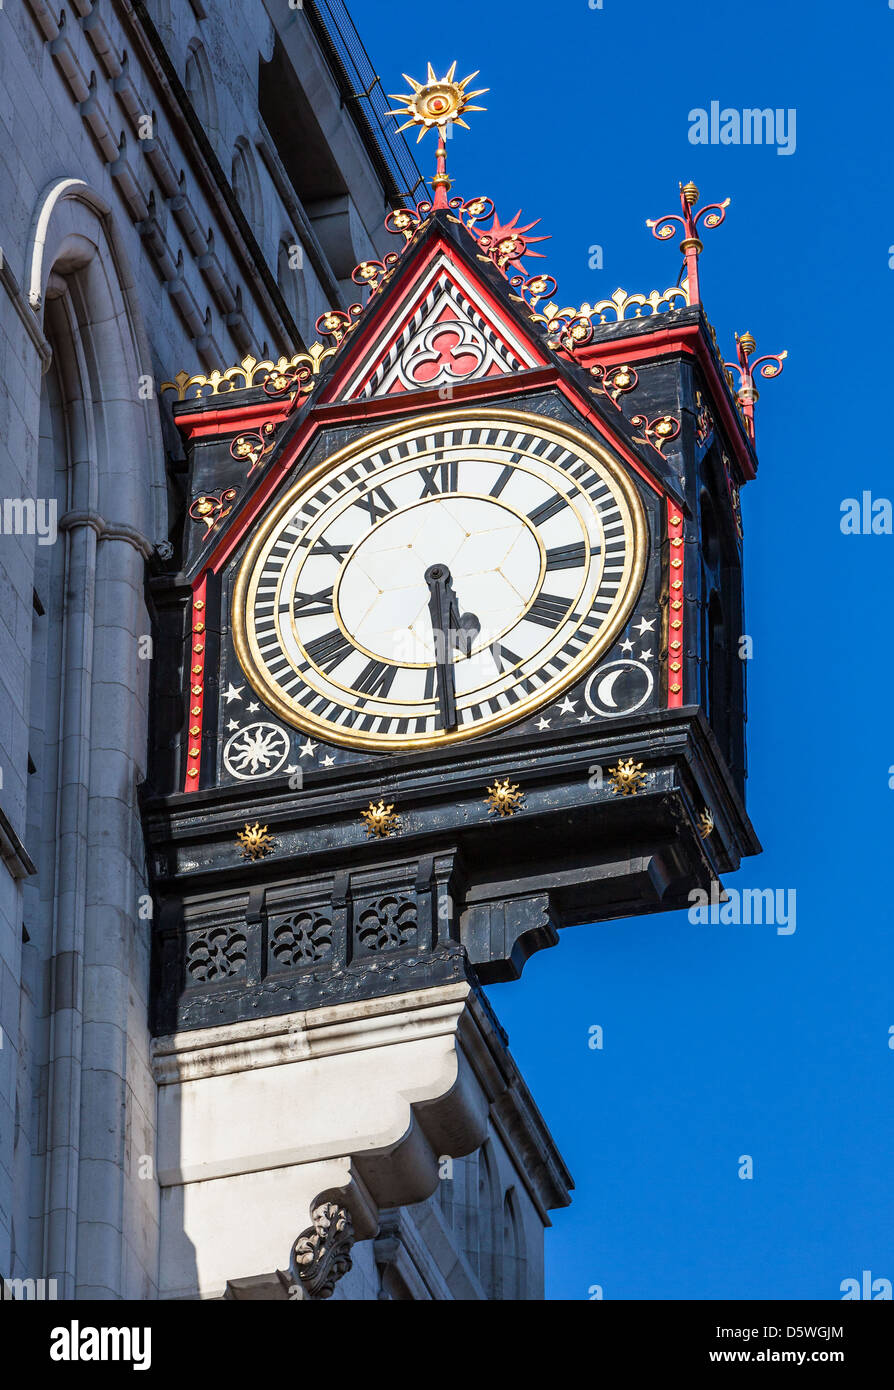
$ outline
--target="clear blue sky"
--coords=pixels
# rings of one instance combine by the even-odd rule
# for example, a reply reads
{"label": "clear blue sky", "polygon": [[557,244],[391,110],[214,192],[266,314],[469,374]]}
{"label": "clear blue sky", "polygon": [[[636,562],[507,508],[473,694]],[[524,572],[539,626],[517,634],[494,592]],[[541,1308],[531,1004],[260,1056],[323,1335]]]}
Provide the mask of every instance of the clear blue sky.
{"label": "clear blue sky", "polygon": [[[680,6],[661,0],[615,0],[486,6],[475,0],[400,7],[355,0],[349,6],[388,92],[402,90],[401,69],[421,79],[429,58],[440,73],[456,57],[460,75],[479,67],[489,110],[450,143],[454,193],[491,195],[505,220],[519,208],[553,237],[544,247],[563,304],[672,285],[680,252],[651,238],[643,220],[677,209],[677,181],[696,180],[706,201],[733,198],[725,225],[706,234],[701,269],[705,308],[730,359],[734,330],[753,332],[760,352],[790,351],[782,378],[764,384],[756,412],[760,474],[742,493],[746,543],[746,628],[755,643],[748,673],[749,812],[765,848],[725,884],[797,890],[797,930],[779,937],[771,926],[692,926],[680,912],[564,931],[558,947],[532,957],[521,981],[489,990],[519,1064],[577,1182],[574,1200],[547,1235],[547,1293],[553,1299],[582,1299],[599,1283],[606,1299],[840,1298],[840,1281],[864,1270],[894,1280],[894,1214],[891,1195],[894,1012],[889,871],[892,855],[894,732],[892,621],[894,535],[844,536],[840,506],[848,496],[894,497],[890,244],[894,243],[890,101],[894,14],[884,0],[842,4],[761,0]],[[690,146],[688,112],[713,100],[730,107],[795,108],[797,145],[791,157],[767,147]],[[604,270],[588,269],[589,246],[604,247]],[[738,1178],[738,1157],[753,1155],[754,1180]],[[589,1050],[588,1029],[604,1028],[604,1050]],[[434,157],[430,135],[420,148],[426,169]]]}

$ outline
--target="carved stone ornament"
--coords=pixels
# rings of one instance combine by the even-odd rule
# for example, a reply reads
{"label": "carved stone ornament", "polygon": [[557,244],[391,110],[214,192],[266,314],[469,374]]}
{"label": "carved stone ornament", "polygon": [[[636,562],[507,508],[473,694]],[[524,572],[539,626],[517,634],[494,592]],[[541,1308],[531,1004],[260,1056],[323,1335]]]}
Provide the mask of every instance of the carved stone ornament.
{"label": "carved stone ornament", "polygon": [[327,1202],[315,1207],[311,1213],[313,1224],[299,1235],[293,1245],[290,1269],[296,1283],[300,1284],[307,1298],[320,1300],[330,1298],[338,1280],[350,1270],[352,1263],[350,1251],[354,1241],[353,1223],[349,1212],[335,1203]]}

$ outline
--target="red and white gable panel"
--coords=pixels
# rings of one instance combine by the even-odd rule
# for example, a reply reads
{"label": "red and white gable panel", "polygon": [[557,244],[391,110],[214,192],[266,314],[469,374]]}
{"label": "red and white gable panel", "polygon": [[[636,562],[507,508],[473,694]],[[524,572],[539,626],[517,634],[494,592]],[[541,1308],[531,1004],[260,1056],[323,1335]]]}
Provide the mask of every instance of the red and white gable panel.
{"label": "red and white gable panel", "polygon": [[[425,277],[424,284],[409,303],[400,304],[392,324],[383,327],[371,352],[357,365],[339,395],[344,399],[365,399],[425,389],[437,389],[483,378],[504,375],[543,364],[543,360],[494,303],[482,294],[482,287],[468,276],[463,267],[442,253]],[[383,350],[382,339],[388,334],[388,343]]]}

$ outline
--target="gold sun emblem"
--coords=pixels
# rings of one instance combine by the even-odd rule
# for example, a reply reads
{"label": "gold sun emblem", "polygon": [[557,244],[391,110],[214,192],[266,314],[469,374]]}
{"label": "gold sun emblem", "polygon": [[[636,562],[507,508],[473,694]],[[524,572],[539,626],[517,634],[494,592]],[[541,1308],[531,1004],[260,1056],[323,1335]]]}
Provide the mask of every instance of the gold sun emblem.
{"label": "gold sun emblem", "polygon": [[395,812],[393,803],[386,805],[381,798],[378,803],[371,801],[367,810],[361,812],[361,818],[366,824],[367,836],[387,837],[399,828],[399,817]]}
{"label": "gold sun emblem", "polygon": [[699,816],[699,834],[702,839],[706,839],[710,836],[714,829],[715,825],[714,815],[710,809],[705,807]]}
{"label": "gold sun emblem", "polygon": [[609,781],[614,791],[619,792],[623,795],[636,795],[641,788],[646,779],[646,775],[642,770],[643,766],[642,762],[634,764],[632,759],[619,759],[617,766],[609,769]]}
{"label": "gold sun emblem", "polygon": [[507,778],[502,781],[496,779],[493,785],[488,787],[486,801],[490,808],[490,813],[497,813],[501,816],[511,816],[518,810],[523,808],[524,794],[520,789],[519,784],[511,784]]}
{"label": "gold sun emblem", "polygon": [[266,825],[261,827],[257,821],[253,825],[245,824],[245,828],[237,833],[236,839],[242,846],[242,856],[253,860],[262,859],[273,850],[275,842]]}
{"label": "gold sun emblem", "polygon": [[475,71],[457,83],[455,79],[456,63],[454,62],[443,78],[437,78],[431,64],[427,67],[427,80],[423,85],[407,74],[402,74],[412,89],[411,93],[389,94],[392,99],[405,103],[403,107],[386,114],[398,117],[409,117],[398,129],[402,131],[413,125],[421,126],[417,140],[417,144],[429,129],[436,129],[440,132],[452,121],[464,128],[470,128],[461,116],[471,111],[482,111],[487,108],[468,104],[473,98],[483,94],[490,89],[466,90],[467,84],[479,74]]}

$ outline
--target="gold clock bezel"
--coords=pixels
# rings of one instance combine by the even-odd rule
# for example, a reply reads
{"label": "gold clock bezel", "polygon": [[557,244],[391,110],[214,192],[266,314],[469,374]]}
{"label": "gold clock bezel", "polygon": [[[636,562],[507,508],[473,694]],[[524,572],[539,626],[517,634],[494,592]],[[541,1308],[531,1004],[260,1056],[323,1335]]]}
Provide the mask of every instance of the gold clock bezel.
{"label": "gold clock bezel", "polygon": [[[336,746],[379,752],[421,751],[462,743],[524,719],[563,694],[608,651],[634,607],[644,579],[647,555],[647,526],[644,507],[634,484],[604,445],[573,426],[533,413],[482,407],[464,412],[453,410],[436,412],[397,422],[371,432],[342,447],[303,475],[285,492],[250,542],[238,573],[231,606],[231,622],[237,658],[249,684],[271,709],[290,726]],[[476,723],[473,727],[436,735],[398,737],[376,734],[348,734],[304,712],[297,712],[266,673],[260,661],[255,634],[246,618],[246,602],[260,553],[285,516],[297,510],[298,499],[331,472],[344,466],[352,457],[377,451],[385,444],[443,427],[490,425],[497,421],[573,447],[597,460],[608,475],[612,490],[625,501],[624,534],[632,560],[627,589],[593,641],[586,646],[559,679],[508,709]]]}

